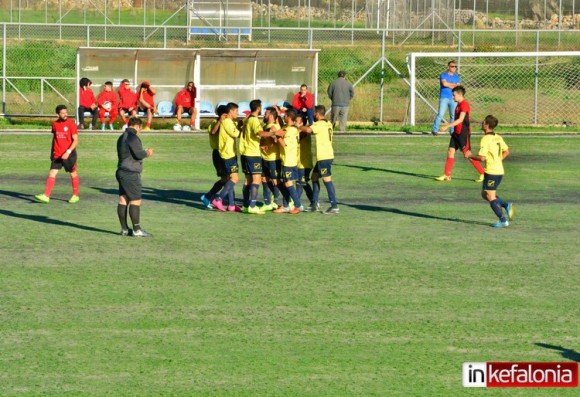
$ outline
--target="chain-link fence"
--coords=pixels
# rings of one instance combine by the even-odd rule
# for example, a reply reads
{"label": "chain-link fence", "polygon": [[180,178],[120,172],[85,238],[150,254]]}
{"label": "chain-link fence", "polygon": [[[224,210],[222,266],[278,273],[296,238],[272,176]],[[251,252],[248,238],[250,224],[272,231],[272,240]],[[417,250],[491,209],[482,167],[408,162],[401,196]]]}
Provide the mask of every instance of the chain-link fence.
{"label": "chain-link fence", "polygon": [[507,53],[453,54],[412,54],[409,58],[410,73],[415,77],[411,79],[416,91],[416,106],[411,111],[411,123],[413,118],[419,123],[428,123],[433,121],[433,111],[437,105],[439,94],[439,86],[433,84],[434,77],[446,70],[450,59],[455,61],[459,67],[458,71],[461,81],[467,92],[466,97],[471,105],[471,116],[473,121],[479,121],[489,114],[496,115],[502,123],[525,125],[539,124],[550,125],[567,125],[580,123],[580,51],[572,55],[554,52],[541,55],[530,53],[521,53],[517,57]]}
{"label": "chain-link fence", "polygon": [[[462,52],[517,51],[580,50],[579,31],[533,31],[487,30],[483,31],[461,30],[386,30],[366,29],[300,29],[288,28],[252,29],[251,40],[241,35],[224,39],[208,36],[189,38],[187,29],[182,27],[160,26],[145,26],[13,24],[0,24],[2,51],[0,58],[2,69],[2,113],[6,115],[51,115],[57,103],[67,103],[74,107],[76,94],[76,51],[78,47],[217,48],[320,48],[318,73],[319,85],[318,99],[321,104],[329,105],[326,89],[339,70],[345,70],[350,81],[355,83],[356,96],[351,105],[349,120],[361,122],[380,121],[403,123],[406,119],[409,98],[408,73],[405,64],[406,54],[413,52]],[[433,71],[431,83],[436,90],[438,71]],[[539,117],[538,123],[548,123],[550,119]]]}

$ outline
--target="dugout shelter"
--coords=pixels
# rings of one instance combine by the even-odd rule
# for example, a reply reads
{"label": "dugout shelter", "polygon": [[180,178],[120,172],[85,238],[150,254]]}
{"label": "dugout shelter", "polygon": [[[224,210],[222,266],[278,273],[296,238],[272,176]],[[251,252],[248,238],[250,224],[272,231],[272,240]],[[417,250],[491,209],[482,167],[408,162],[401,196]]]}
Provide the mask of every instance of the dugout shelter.
{"label": "dugout shelter", "polygon": [[[178,91],[184,88],[188,81],[194,81],[197,88],[196,104],[198,117],[194,125],[199,129],[199,117],[215,117],[213,110],[220,103],[234,102],[241,104],[260,98],[265,106],[287,102],[291,103],[293,95],[298,92],[301,84],[307,84],[317,104],[318,80],[318,50],[289,49],[165,49],[82,47],[77,50],[77,82],[83,77],[89,78],[93,83],[92,88],[97,96],[101,86],[105,81],[113,81],[115,92],[123,79],[128,78],[134,91],[142,81],[149,81],[157,92],[155,98],[156,104],[163,102],[173,102]],[[169,112],[155,116],[170,116]]]}

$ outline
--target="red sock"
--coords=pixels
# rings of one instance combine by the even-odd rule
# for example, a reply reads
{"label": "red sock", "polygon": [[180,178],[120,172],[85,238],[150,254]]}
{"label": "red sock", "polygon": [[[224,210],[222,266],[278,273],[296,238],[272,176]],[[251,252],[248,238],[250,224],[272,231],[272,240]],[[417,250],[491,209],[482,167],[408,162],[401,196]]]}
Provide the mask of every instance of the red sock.
{"label": "red sock", "polygon": [[44,191],[45,196],[50,197],[51,195],[52,190],[55,185],[56,182],[56,178],[51,177],[47,177],[47,178],[45,186],[45,193]]}
{"label": "red sock", "polygon": [[484,174],[484,170],[480,162],[472,159],[470,159],[470,161],[471,163],[478,172],[478,173],[482,175]]}
{"label": "red sock", "polygon": [[151,127],[151,123],[149,122],[147,122],[146,127],[150,128]]}
{"label": "red sock", "polygon": [[444,173],[446,176],[450,176],[454,165],[454,158],[447,158],[445,165],[445,168]]}
{"label": "red sock", "polygon": [[71,177],[71,181],[73,193],[72,194],[76,196],[80,195],[79,194],[80,179],[78,175],[75,177]]}

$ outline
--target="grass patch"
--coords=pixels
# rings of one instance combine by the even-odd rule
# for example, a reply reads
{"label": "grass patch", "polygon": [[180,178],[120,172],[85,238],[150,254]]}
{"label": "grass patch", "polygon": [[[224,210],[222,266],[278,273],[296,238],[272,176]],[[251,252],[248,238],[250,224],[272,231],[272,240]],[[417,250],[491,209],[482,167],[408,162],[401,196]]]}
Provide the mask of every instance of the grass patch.
{"label": "grass patch", "polygon": [[[230,395],[339,396],[358,395],[421,396],[480,395],[461,386],[461,364],[466,361],[558,361],[578,357],[580,342],[577,331],[578,274],[577,233],[579,142],[578,137],[507,137],[513,155],[506,162],[507,174],[500,189],[502,197],[517,202],[517,218],[507,230],[491,230],[494,215],[479,196],[479,186],[472,182],[475,172],[464,160],[456,163],[453,183],[439,184],[431,179],[442,171],[448,139],[427,137],[335,137],[336,157],[332,172],[343,213],[332,218],[318,214],[249,216],[203,211],[198,200],[214,180],[206,136],[143,135],[144,145],[155,147],[157,155],[145,162],[142,224],[156,236],[148,241],[116,236],[115,134],[82,134],[79,150],[81,202],[73,207],[64,201],[71,193],[67,176],[60,174],[50,205],[34,204],[32,196],[42,191],[48,165],[50,134],[0,135],[0,222],[0,271],[0,348],[2,355],[1,396],[64,395]],[[491,395],[529,396],[529,390],[490,390]],[[573,396],[574,390],[545,390],[543,396]],[[562,348],[544,348],[541,343]]]}

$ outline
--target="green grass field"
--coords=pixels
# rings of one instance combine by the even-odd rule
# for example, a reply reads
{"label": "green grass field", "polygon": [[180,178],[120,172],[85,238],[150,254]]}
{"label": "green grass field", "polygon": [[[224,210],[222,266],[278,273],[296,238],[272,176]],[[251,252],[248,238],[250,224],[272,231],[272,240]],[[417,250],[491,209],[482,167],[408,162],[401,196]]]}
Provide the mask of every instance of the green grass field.
{"label": "green grass field", "polygon": [[457,160],[452,183],[436,183],[432,178],[442,172],[448,140],[444,137],[418,136],[374,137],[336,137],[334,177],[342,213],[336,217],[316,214],[250,216],[202,210],[198,199],[214,181],[206,136],[143,135],[144,145],[156,148],[156,156],[145,161],[142,225],[155,236],[151,240],[119,236],[116,216],[115,135],[82,134],[79,152],[81,203],[69,205],[70,187],[69,177],[60,173],[50,205],[34,203],[33,195],[42,192],[49,165],[50,134],[9,134],[0,134],[0,395],[5,396],[348,396],[577,396],[577,389],[464,389],[461,385],[461,364],[468,361],[580,361],[578,328],[579,274],[578,226],[580,137],[537,137],[505,136],[512,153],[508,159],[500,196],[516,203],[516,218],[508,229],[494,230],[488,226],[497,219],[481,197],[473,168],[464,160]]}

